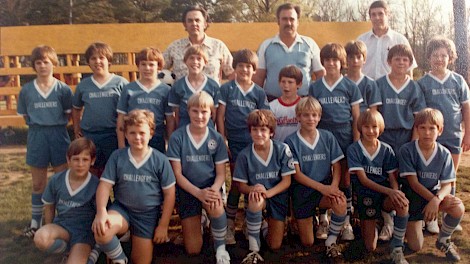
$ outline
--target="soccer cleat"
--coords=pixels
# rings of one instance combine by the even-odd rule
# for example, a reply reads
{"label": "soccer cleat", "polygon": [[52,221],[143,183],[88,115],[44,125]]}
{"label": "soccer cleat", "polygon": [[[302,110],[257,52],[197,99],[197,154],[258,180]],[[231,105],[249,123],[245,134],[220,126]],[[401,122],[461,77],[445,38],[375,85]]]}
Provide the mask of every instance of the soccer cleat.
{"label": "soccer cleat", "polygon": [[384,224],[378,237],[379,240],[384,241],[389,241],[391,238],[393,234],[393,227],[387,224]]}
{"label": "soccer cleat", "polygon": [[327,222],[322,221],[319,225],[316,232],[316,238],[319,239],[327,239],[328,235],[328,233],[329,223]]}
{"label": "soccer cleat", "polygon": [[241,264],[255,264],[260,262],[264,262],[264,259],[260,256],[258,252],[253,252],[255,251],[251,252],[242,260]]}
{"label": "soccer cleat", "polygon": [[119,239],[120,242],[129,242],[131,237],[130,230],[127,231],[127,232],[122,235]]}
{"label": "soccer cleat", "polygon": [[230,264],[230,257],[229,253],[225,250],[218,250],[216,254],[216,263],[219,264]]}
{"label": "soccer cleat", "polygon": [[112,261],[113,264],[127,264],[128,262],[128,258],[126,257],[125,259],[121,259],[115,260]]}
{"label": "soccer cleat", "polygon": [[22,235],[25,237],[32,239],[33,239],[35,234],[38,229],[33,227],[29,227],[29,226],[25,228],[24,229]]}
{"label": "soccer cleat", "polygon": [[460,225],[462,224],[459,224],[455,227],[454,232],[462,232],[463,230],[462,226]]}
{"label": "soccer cleat", "polygon": [[402,248],[403,247],[397,247],[392,250],[391,255],[392,263],[397,264],[408,264],[408,261],[405,259],[404,254]]}
{"label": "soccer cleat", "polygon": [[340,248],[337,244],[336,245],[335,243],[331,245],[326,247],[326,256],[330,259],[335,261],[332,262],[340,262],[339,260],[341,259],[342,255]]}
{"label": "soccer cleat", "polygon": [[437,218],[436,220],[428,221],[425,223],[426,227],[426,229],[429,233],[434,234],[438,234],[440,230],[439,228]]}
{"label": "soccer cleat", "polygon": [[446,254],[446,258],[451,261],[460,261],[461,258],[460,257],[453,242],[449,241],[451,240],[449,239],[444,243],[440,242],[438,239],[436,242],[436,246],[438,249]]}
{"label": "soccer cleat", "polygon": [[344,241],[351,241],[355,239],[354,233],[351,225],[349,224],[345,225],[344,226],[342,232],[341,240],[342,239]]}

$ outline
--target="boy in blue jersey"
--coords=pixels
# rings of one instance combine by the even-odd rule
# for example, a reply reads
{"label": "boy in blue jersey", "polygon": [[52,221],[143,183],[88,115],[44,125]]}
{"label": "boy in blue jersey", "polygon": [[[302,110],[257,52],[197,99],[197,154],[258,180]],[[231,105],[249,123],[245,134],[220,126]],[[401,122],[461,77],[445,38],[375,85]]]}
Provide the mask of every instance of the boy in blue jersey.
{"label": "boy in blue jersey", "polygon": [[154,135],[149,142],[150,146],[158,150],[163,153],[165,152],[165,134],[170,135],[174,129],[174,118],[172,109],[168,105],[168,98],[171,87],[163,83],[157,78],[158,70],[162,70],[164,61],[161,53],[158,49],[147,47],[136,54],[135,61],[139,71],[139,79],[125,86],[121,94],[117,107],[118,116],[117,121],[117,135],[119,148],[125,148],[125,138],[123,128],[123,124],[124,116],[129,112],[135,109],[148,109],[154,113],[156,125]]}
{"label": "boy in blue jersey", "polygon": [[269,103],[271,109],[276,117],[277,123],[276,130],[273,139],[283,142],[286,137],[298,130],[299,126],[295,111],[295,107],[301,98],[297,93],[302,84],[303,75],[301,69],[293,65],[289,65],[281,69],[279,73],[279,87],[282,93],[280,97],[274,100]]}
{"label": "boy in blue jersey", "polygon": [[[335,43],[331,43],[324,46],[320,52],[321,61],[326,70],[326,75],[309,86],[309,95],[313,96],[319,101],[323,108],[322,117],[318,125],[319,128],[327,130],[333,133],[337,140],[343,153],[346,153],[348,146],[359,139],[356,123],[360,113],[360,104],[363,100],[359,89],[355,83],[341,74],[341,69],[345,67],[347,58],[345,49],[339,44]],[[350,224],[350,218],[352,207],[352,193],[346,159],[340,160],[341,170],[341,185],[347,199],[347,208],[348,214],[342,234],[342,240],[354,240],[354,236],[352,228]],[[327,220],[319,223],[324,228],[328,225]]]}
{"label": "boy in blue jersey", "polygon": [[438,217],[439,211],[446,213],[436,242],[436,247],[446,254],[447,259],[451,261],[459,261],[460,257],[454,245],[451,241],[451,235],[463,217],[465,209],[461,200],[451,194],[451,183],[455,181],[455,171],[451,155],[448,149],[435,140],[442,134],[444,121],[442,113],[437,109],[427,108],[416,114],[414,125],[419,138],[402,146],[399,152],[399,168],[401,177],[406,178],[406,182],[403,186],[403,191],[410,202],[409,209],[410,216],[406,231],[406,237],[408,245],[412,250],[417,251],[422,249],[424,240],[422,229],[422,220],[429,221],[434,220]]}
{"label": "boy in blue jersey", "polygon": [[352,40],[345,45],[345,49],[347,54],[347,72],[346,77],[355,82],[361,92],[363,100],[360,106],[360,112],[364,112],[368,108],[374,110],[376,110],[378,106],[382,104],[380,92],[374,80],[367,76],[363,75],[362,69],[366,60],[367,56],[367,48],[364,42]]}
{"label": "boy in blue jersey", "polygon": [[93,72],[92,76],[84,79],[77,85],[73,99],[73,109],[72,114],[75,138],[79,138],[84,136],[90,139],[95,143],[97,150],[96,162],[92,168],[92,173],[100,177],[107,161],[112,152],[118,148],[117,133],[116,128],[117,114],[116,110],[118,101],[123,87],[128,84],[128,81],[122,77],[108,72],[112,61],[113,53],[110,46],[104,43],[97,42],[91,44],[85,52],[86,61]]}
{"label": "boy in blue jersey", "polygon": [[[465,131],[470,131],[470,101],[469,88],[464,78],[460,75],[448,69],[448,66],[454,63],[457,57],[455,45],[450,39],[443,37],[435,37],[429,41],[426,51],[426,56],[431,67],[430,71],[418,81],[422,91],[423,91],[427,107],[438,109],[444,116],[444,129],[442,135],[438,137],[437,141],[449,149],[451,153],[455,169],[457,173],[460,161],[461,153],[470,149],[470,133],[464,133],[462,130],[462,120],[465,126]],[[439,228],[436,221],[430,223],[426,223],[427,230],[433,233],[439,233]],[[451,194],[455,195],[455,185],[452,184]],[[459,225],[457,230],[461,231],[461,226]]]}
{"label": "boy in blue jersey", "polygon": [[[410,78],[407,71],[413,62],[413,54],[411,49],[408,45],[400,44],[392,47],[389,51],[387,59],[391,69],[390,73],[376,80],[377,86],[380,91],[382,99],[382,104],[378,108],[384,118],[385,126],[384,132],[380,135],[379,139],[391,146],[395,153],[398,153],[400,146],[417,137],[413,133],[413,129],[414,114],[426,107],[423,94],[417,83]],[[379,235],[379,240],[387,241],[391,239],[393,229],[393,215],[387,213],[383,213],[384,225]]]}
{"label": "boy in blue jersey", "polygon": [[221,193],[222,187],[225,183],[225,174],[228,155],[224,139],[214,128],[207,126],[214,104],[212,97],[204,91],[200,91],[191,96],[187,102],[190,124],[176,130],[171,136],[167,155],[171,163],[177,181],[178,209],[182,227],[184,243],[187,253],[192,255],[200,253],[203,244],[200,226],[202,207],[206,210],[211,222],[211,229],[216,255],[216,260],[218,264],[230,263],[230,257],[225,248],[225,240],[227,225],[227,220]]}
{"label": "boy in blue jersey", "polygon": [[99,179],[88,171],[95,160],[96,149],[92,141],[85,138],[81,138],[73,141],[69,147],[66,156],[69,169],[54,175],[49,182],[42,197],[45,207],[45,225],[38,230],[35,235],[34,240],[36,247],[49,253],[63,253],[69,244],[70,251],[67,259],[67,263],[86,263],[94,242],[93,234],[91,228],[95,213],[95,195]]}
{"label": "boy in blue jersey", "polygon": [[392,149],[389,145],[378,140],[379,135],[384,131],[384,121],[381,115],[378,111],[368,109],[361,113],[357,124],[358,129],[361,133],[361,139],[349,146],[347,155],[349,170],[352,176],[355,176],[355,191],[357,195],[359,217],[361,221],[361,226],[362,238],[368,251],[372,252],[376,250],[378,236],[376,228],[377,222],[376,220],[381,217],[380,212],[383,210],[388,212],[395,210],[393,237],[390,243],[392,262],[399,264],[408,263],[404,257],[403,252],[403,241],[405,234],[408,217],[408,210],[409,202],[404,193],[400,191],[397,179],[398,162]]}
{"label": "boy in blue jersey", "polygon": [[208,123],[211,127],[215,127],[216,109],[219,103],[219,85],[215,80],[205,75],[204,70],[206,63],[207,65],[208,59],[206,53],[202,46],[191,46],[186,51],[184,55],[184,61],[188,69],[188,75],[176,81],[173,85],[169,95],[168,104],[174,109],[176,120],[176,128],[184,127],[191,122],[188,113],[187,102],[192,95],[200,91],[205,91],[213,98],[214,104],[214,109],[211,110],[212,116]]}
{"label": "boy in blue jersey", "polygon": [[[115,263],[127,263],[127,258],[123,251],[119,240],[116,235],[123,235],[130,229],[132,242],[132,263],[151,263],[153,254],[153,243],[163,243],[168,241],[168,228],[175,201],[175,178],[167,157],[160,152],[148,146],[149,141],[154,131],[155,126],[153,113],[148,110],[132,110],[124,119],[124,131],[129,147],[117,150],[110,157],[98,187],[96,197],[97,212],[92,227],[96,242],[102,251]],[[106,206],[112,188],[114,192],[114,202],[107,210]]]}
{"label": "boy in blue jersey", "polygon": [[325,209],[332,208],[331,223],[329,226],[329,233],[326,238],[327,256],[334,259],[340,257],[341,252],[336,243],[339,234],[346,218],[346,198],[343,192],[339,191],[339,185],[341,178],[341,169],[339,161],[344,157],[339,145],[331,132],[316,128],[321,118],[322,108],[319,102],[314,98],[309,96],[301,99],[297,105],[295,111],[300,124],[300,129],[295,133],[287,137],[286,142],[292,151],[293,155],[294,164],[296,172],[290,190],[292,198],[294,215],[297,220],[301,242],[305,246],[311,247],[314,243],[313,226],[313,218],[316,208]]}
{"label": "boy in blue jersey", "polygon": [[[248,49],[244,49],[237,52],[234,56],[233,65],[236,75],[236,79],[223,84],[220,89],[220,93],[219,106],[217,110],[217,129],[221,135],[225,138],[228,144],[230,163],[231,175],[233,178],[233,168],[239,152],[252,142],[246,122],[250,112],[256,109],[269,109],[269,104],[265,93],[263,89],[252,81],[252,77],[257,67],[258,59],[256,53]],[[227,244],[235,244],[234,232],[235,230],[235,219],[239,203],[240,193],[237,188],[237,184],[232,182],[228,198],[226,210],[228,221],[227,240]]]}
{"label": "boy in blue jersey", "polygon": [[66,154],[70,139],[66,128],[72,108],[72,92],[69,86],[53,77],[53,69],[58,63],[57,55],[54,49],[48,46],[38,46],[32,50],[31,60],[33,69],[36,73],[36,78],[31,82],[24,85],[20,91],[18,100],[17,109],[18,114],[24,117],[28,128],[26,163],[31,167],[32,181],[32,193],[31,197],[32,209],[32,216],[30,226],[24,229],[23,235],[32,238],[36,230],[41,226],[43,211],[43,203],[41,198],[47,183],[47,169],[50,163],[56,173],[61,172],[67,168]]}
{"label": "boy in blue jersey", "polygon": [[238,182],[238,187],[240,192],[246,195],[248,205],[246,213],[249,247],[250,252],[241,263],[256,263],[264,259],[259,255],[260,247],[260,234],[263,217],[262,213],[265,208],[267,212],[268,231],[266,239],[269,247],[273,250],[279,250],[282,244],[285,221],[288,210],[288,189],[291,183],[291,175],[295,173],[294,165],[290,149],[286,144],[271,139],[275,131],[276,123],[275,117],[270,110],[263,109],[251,111],[247,119],[248,130],[253,142],[240,152],[236,162],[233,177],[233,181]]}

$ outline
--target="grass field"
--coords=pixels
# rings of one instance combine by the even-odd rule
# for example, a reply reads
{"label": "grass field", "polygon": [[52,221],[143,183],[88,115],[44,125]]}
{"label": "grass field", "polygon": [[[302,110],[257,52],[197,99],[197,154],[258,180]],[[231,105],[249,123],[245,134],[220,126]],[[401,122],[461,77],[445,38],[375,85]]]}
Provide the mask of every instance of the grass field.
{"label": "grass field", "polygon": [[[30,216],[30,199],[31,181],[28,167],[24,164],[25,154],[25,147],[12,147],[10,148],[0,148],[0,264],[46,263],[47,264],[60,263],[62,256],[53,256],[44,254],[35,248],[32,241],[21,236],[22,229],[28,224]],[[312,249],[302,249],[297,236],[287,236],[284,244],[280,252],[263,251],[267,263],[321,263],[325,261],[323,254],[324,249],[322,241],[317,241]],[[214,255],[209,236],[205,235],[203,253],[198,257],[187,257],[182,246],[176,246],[170,243],[155,248],[155,263],[214,263]],[[389,263],[388,244],[381,244],[374,254],[366,255],[360,239],[350,243],[343,243],[345,259],[353,263]],[[434,244],[436,237],[426,234],[425,242],[426,246],[420,253],[413,253],[408,250],[404,251],[407,259],[410,263],[441,263],[445,262],[443,254],[435,249]],[[464,155],[458,175],[458,196],[464,201],[467,211],[470,210],[470,153]],[[470,218],[467,212],[462,222],[464,230],[454,235],[453,240],[458,247],[462,258],[461,263],[470,263]],[[227,247],[232,257],[232,263],[239,263],[247,252],[248,245],[241,232],[237,232],[238,245]],[[173,218],[170,235],[174,238],[180,228],[177,218]]]}

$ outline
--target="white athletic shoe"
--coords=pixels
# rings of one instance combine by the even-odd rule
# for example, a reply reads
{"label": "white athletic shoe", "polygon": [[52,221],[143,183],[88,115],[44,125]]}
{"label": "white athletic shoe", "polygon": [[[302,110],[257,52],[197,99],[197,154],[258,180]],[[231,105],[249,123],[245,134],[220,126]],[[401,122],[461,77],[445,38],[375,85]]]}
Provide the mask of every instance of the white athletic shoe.
{"label": "white athletic shoe", "polygon": [[393,232],[393,226],[386,224],[385,223],[378,237],[379,240],[384,241],[388,241],[392,238]]}
{"label": "white athletic shoe", "polygon": [[216,254],[216,263],[219,264],[230,264],[230,257],[229,253],[225,250],[218,250]]}
{"label": "white athletic shoe", "polygon": [[329,222],[322,221],[319,225],[316,232],[316,238],[319,239],[327,239],[328,235]]}
{"label": "white athletic shoe", "polygon": [[432,221],[427,221],[426,224],[426,229],[429,233],[434,234],[438,234],[440,230],[439,228],[437,219]]}
{"label": "white athletic shoe", "polygon": [[342,233],[341,240],[346,241],[351,241],[355,239],[354,233],[351,225],[349,224],[345,225],[343,227]]}

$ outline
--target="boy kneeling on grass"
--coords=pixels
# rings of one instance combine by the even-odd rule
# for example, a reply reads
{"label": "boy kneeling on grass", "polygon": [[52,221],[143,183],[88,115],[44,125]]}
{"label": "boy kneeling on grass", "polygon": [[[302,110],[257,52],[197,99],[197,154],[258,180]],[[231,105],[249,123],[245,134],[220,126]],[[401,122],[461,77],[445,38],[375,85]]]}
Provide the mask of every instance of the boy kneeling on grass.
{"label": "boy kneeling on grass", "polygon": [[422,229],[422,220],[431,221],[436,219],[440,211],[446,213],[436,242],[436,247],[446,254],[447,259],[453,261],[459,261],[460,257],[454,245],[450,240],[453,232],[463,217],[465,209],[461,200],[451,194],[451,183],[455,181],[456,175],[451,154],[448,149],[435,140],[442,133],[444,121],[442,113],[438,110],[430,108],[425,108],[416,115],[414,125],[419,138],[402,146],[399,151],[399,166],[400,176],[408,180],[403,185],[403,191],[410,202],[409,209],[410,216],[406,231],[408,246],[415,251],[422,250],[424,239]]}
{"label": "boy kneeling on grass", "polygon": [[95,160],[96,154],[96,149],[94,143],[90,140],[82,137],[73,141],[68,148],[67,155],[68,170],[55,174],[50,180],[42,197],[45,207],[45,225],[40,228],[36,233],[34,237],[34,242],[38,248],[49,253],[64,253],[68,246],[71,249],[66,263],[86,263],[92,248],[95,242],[91,228],[95,213],[95,194],[99,181],[98,177],[91,174],[89,170]]}

